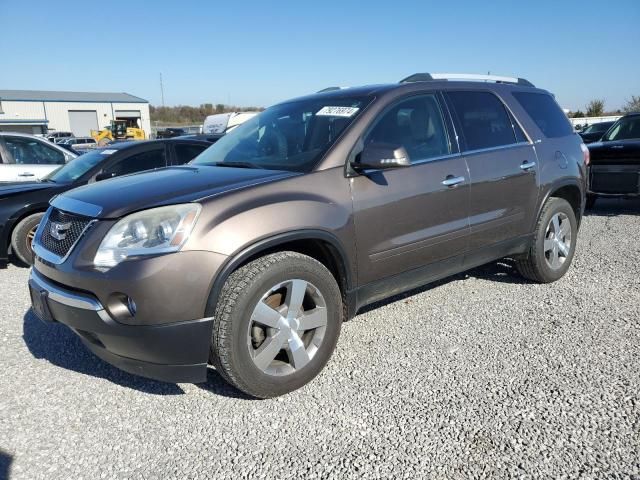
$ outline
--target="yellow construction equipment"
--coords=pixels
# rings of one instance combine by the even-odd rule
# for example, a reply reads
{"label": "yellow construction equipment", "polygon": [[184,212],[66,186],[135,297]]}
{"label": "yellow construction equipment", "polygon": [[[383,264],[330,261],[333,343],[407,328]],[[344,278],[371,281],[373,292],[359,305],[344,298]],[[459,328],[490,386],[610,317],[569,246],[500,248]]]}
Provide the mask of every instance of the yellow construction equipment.
{"label": "yellow construction equipment", "polygon": [[91,135],[96,141],[98,145],[103,146],[115,140],[144,140],[146,137],[144,130],[138,127],[136,123],[130,119],[118,119],[110,121],[110,126],[105,127],[103,130],[91,130]]}

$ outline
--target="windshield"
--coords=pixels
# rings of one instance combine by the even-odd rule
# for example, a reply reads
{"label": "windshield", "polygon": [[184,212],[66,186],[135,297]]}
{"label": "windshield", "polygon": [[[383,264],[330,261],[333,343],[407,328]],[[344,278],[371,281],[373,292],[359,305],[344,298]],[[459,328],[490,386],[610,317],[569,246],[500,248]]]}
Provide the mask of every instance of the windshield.
{"label": "windshield", "polygon": [[236,166],[302,172],[310,171],[341,134],[373,99],[372,97],[318,98],[287,103],[273,106],[234,129],[197,157],[192,163],[202,165]]}
{"label": "windshield", "polygon": [[625,117],[618,120],[604,136],[603,141],[610,141],[634,139],[640,139],[640,115],[635,116]]}
{"label": "windshield", "polygon": [[107,156],[104,152],[113,152],[113,150],[94,150],[79,156],[43,178],[44,181],[52,181],[56,183],[70,183],[76,180],[89,171]]}

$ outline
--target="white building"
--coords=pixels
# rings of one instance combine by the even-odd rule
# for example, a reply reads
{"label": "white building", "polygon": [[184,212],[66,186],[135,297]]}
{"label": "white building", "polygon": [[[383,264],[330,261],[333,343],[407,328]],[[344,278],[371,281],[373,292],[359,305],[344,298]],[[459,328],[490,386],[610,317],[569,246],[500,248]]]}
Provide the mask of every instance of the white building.
{"label": "white building", "polygon": [[150,123],[149,104],[147,100],[125,93],[71,92],[14,90],[0,90],[0,131],[14,131],[37,134],[58,131],[71,131],[76,137],[89,136],[91,130],[99,130],[109,125],[112,119],[126,119],[142,128],[147,136],[151,132]]}

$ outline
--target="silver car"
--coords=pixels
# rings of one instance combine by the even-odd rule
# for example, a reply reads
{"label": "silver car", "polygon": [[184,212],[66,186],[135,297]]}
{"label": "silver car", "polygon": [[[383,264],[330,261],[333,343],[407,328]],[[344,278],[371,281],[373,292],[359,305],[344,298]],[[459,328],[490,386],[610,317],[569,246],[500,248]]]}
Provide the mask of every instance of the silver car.
{"label": "silver car", "polygon": [[8,132],[0,132],[0,182],[29,181],[40,179],[59,167],[77,156],[77,155],[42,138],[27,134]]}

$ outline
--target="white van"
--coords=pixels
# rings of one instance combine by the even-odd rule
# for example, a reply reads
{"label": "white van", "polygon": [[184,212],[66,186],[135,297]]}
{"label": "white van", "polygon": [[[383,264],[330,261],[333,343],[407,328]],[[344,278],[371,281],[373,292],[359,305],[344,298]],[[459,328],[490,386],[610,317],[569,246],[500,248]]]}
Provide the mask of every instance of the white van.
{"label": "white van", "polygon": [[260,112],[230,112],[228,113],[216,114],[208,116],[206,118],[203,125],[203,134],[223,134],[258,114]]}

